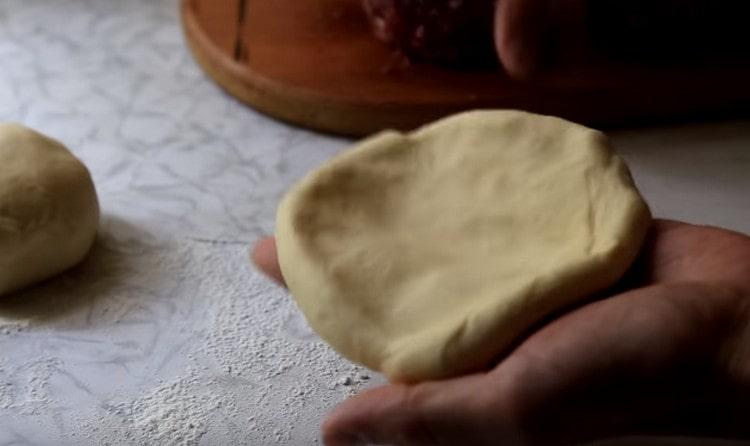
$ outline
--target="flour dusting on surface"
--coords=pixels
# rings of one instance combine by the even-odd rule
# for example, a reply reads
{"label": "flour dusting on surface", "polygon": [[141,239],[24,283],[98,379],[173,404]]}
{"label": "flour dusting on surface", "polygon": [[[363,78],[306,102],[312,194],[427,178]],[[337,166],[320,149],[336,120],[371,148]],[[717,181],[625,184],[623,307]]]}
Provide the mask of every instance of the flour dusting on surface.
{"label": "flour dusting on surface", "polygon": [[128,432],[124,434],[139,444],[184,445],[198,444],[200,439],[207,433],[210,421],[208,415],[221,407],[223,401],[202,384],[198,374],[188,370],[184,376],[176,377],[172,381],[158,385],[138,398],[128,402],[115,404],[109,408],[110,412],[125,422]]}
{"label": "flour dusting on surface", "polygon": [[50,395],[50,379],[59,367],[61,363],[60,359],[49,357],[31,359],[21,364],[11,367],[5,364],[0,364],[0,410],[6,410],[13,411],[22,415],[37,415],[46,409],[52,402]]}
{"label": "flour dusting on surface", "polygon": [[[0,331],[0,344],[16,347],[10,354],[27,355],[22,367],[11,369],[0,363],[0,414],[16,417],[20,423],[34,423],[32,415],[40,416],[49,425],[75,423],[77,432],[65,432],[67,442],[82,444],[124,444],[180,446],[223,444],[252,445],[305,445],[318,443],[319,425],[325,413],[339,402],[374,381],[367,370],[343,360],[313,334],[286,291],[274,285],[250,267],[246,245],[164,238],[160,240],[113,221],[88,260],[80,267],[46,284],[16,297],[0,309],[0,316],[22,325],[18,330]],[[30,359],[41,351],[46,355]]]}

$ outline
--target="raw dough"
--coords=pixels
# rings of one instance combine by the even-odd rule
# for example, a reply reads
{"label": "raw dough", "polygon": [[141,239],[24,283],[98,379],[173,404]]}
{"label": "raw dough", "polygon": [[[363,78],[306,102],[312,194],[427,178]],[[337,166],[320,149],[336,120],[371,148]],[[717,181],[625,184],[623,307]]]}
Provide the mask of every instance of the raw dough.
{"label": "raw dough", "polygon": [[384,373],[390,380],[410,382],[448,377],[486,367],[542,318],[615,283],[636,257],[650,222],[650,211],[634,186],[625,163],[611,151],[604,134],[557,118],[512,111],[484,111],[459,114],[405,135],[389,131],[373,136],[306,177],[287,194],[278,211],[277,243],[281,268],[288,286],[312,327],[344,356]]}
{"label": "raw dough", "polygon": [[99,207],[93,183],[87,168],[61,144],[21,125],[0,123],[0,295],[13,291],[55,275],[73,266],[82,260],[92,245],[97,230],[99,215]]}

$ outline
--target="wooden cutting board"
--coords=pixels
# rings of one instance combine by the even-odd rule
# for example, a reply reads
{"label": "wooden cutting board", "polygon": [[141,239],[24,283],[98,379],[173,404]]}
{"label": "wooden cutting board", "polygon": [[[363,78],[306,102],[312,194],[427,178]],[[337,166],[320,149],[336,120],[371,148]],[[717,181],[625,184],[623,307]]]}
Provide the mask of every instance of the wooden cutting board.
{"label": "wooden cutting board", "polygon": [[608,66],[562,69],[525,83],[511,81],[499,70],[459,71],[418,64],[406,64],[389,49],[373,38],[358,0],[182,0],[182,16],[187,40],[198,62],[211,77],[226,90],[251,106],[273,117],[308,128],[347,135],[364,135],[386,128],[409,129],[456,111],[479,108],[513,108],[554,115],[597,126],[665,119],[735,113],[750,110],[750,64],[730,62],[643,68]]}

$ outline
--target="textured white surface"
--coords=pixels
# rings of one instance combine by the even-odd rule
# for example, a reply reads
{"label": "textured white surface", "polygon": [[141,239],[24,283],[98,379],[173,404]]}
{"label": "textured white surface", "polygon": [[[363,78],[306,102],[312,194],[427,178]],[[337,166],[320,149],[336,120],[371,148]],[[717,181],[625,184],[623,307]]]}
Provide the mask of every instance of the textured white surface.
{"label": "textured white surface", "polygon": [[[246,246],[261,234],[272,231],[276,202],[292,181],[339,150],[345,142],[284,126],[252,112],[228,97],[201,73],[184,47],[175,0],[0,0],[0,120],[20,122],[62,140],[90,167],[99,191],[104,219],[101,239],[91,258],[79,269],[0,305],[0,445],[188,444],[313,445],[323,411],[369,380],[362,371],[340,360],[312,336],[283,292],[270,286],[247,266]],[[637,180],[658,216],[722,225],[750,233],[750,121],[617,131],[614,143],[631,165]]]}

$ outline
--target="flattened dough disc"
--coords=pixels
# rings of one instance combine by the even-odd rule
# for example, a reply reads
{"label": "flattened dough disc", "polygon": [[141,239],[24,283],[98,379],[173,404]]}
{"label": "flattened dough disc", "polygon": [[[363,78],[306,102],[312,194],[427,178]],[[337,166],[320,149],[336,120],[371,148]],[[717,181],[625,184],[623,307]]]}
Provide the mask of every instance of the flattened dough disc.
{"label": "flattened dough disc", "polygon": [[456,115],[407,134],[388,131],[369,138],[306,177],[287,194],[278,211],[277,240],[281,268],[287,284],[313,328],[345,357],[386,374],[391,380],[410,382],[447,377],[484,368],[540,319],[613,284],[625,272],[638,253],[650,222],[650,211],[639,194],[623,161],[612,152],[604,134],[557,118],[512,111],[482,111]]}

